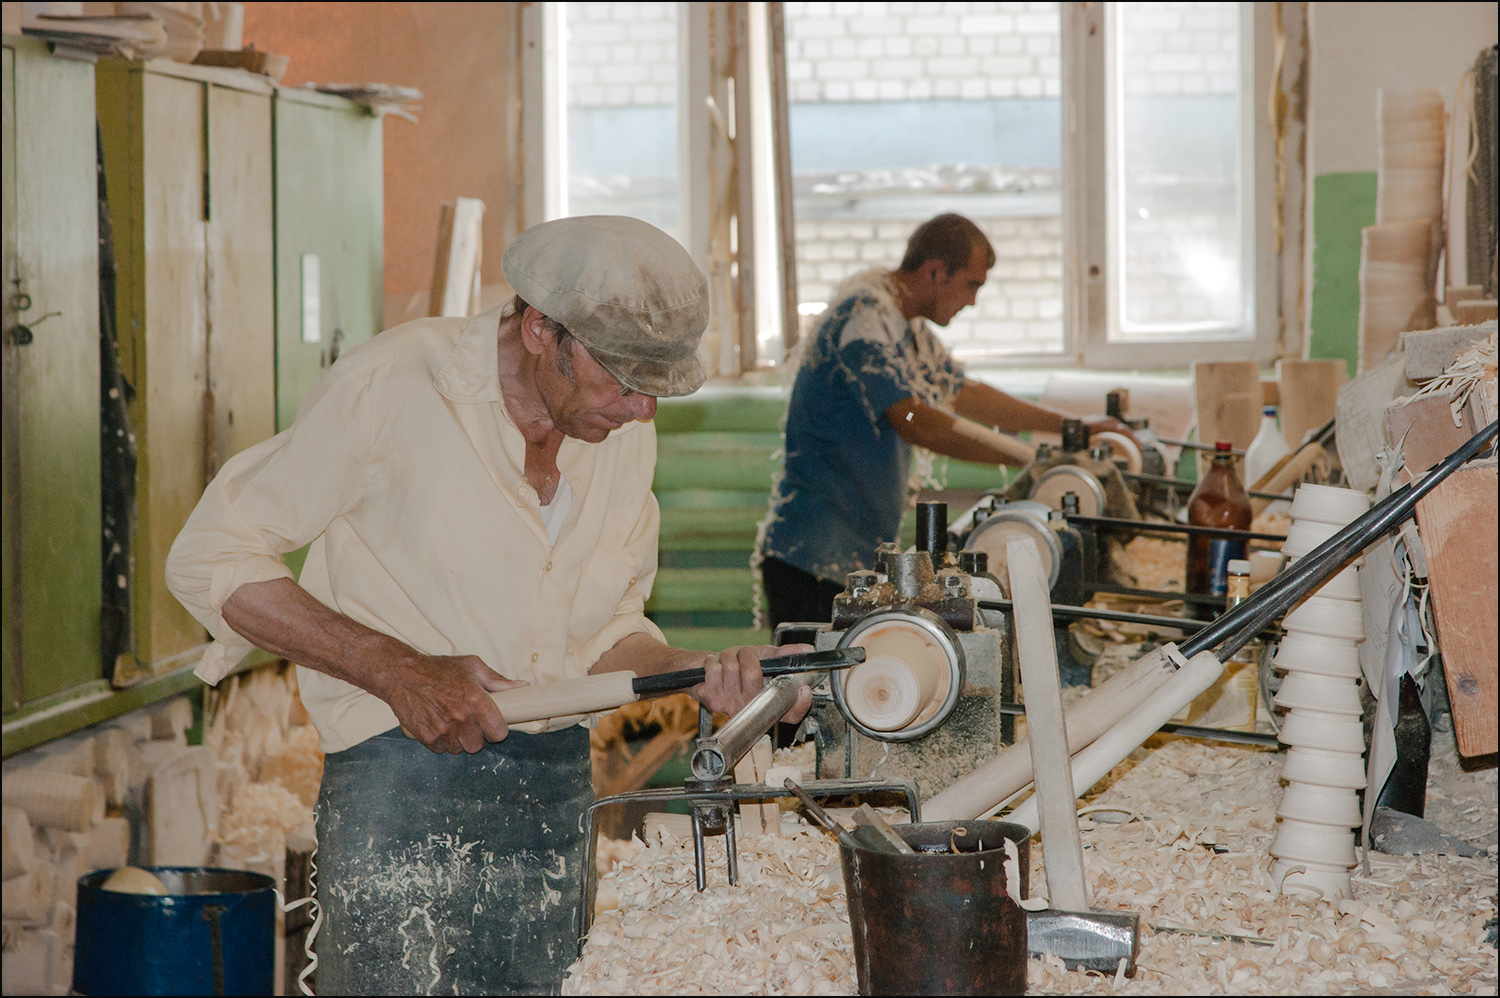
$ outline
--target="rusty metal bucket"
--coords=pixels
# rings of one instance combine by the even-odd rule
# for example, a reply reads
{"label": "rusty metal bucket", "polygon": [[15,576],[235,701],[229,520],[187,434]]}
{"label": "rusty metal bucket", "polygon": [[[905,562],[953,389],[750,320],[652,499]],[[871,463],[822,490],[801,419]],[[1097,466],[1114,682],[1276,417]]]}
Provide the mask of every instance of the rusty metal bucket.
{"label": "rusty metal bucket", "polygon": [[923,822],[893,827],[918,853],[911,856],[840,844],[860,995],[1019,995],[1025,993],[1028,955],[1026,914],[1008,894],[1004,844],[1007,839],[1017,847],[1022,898],[1029,878],[1030,829],[1012,822],[978,821]]}

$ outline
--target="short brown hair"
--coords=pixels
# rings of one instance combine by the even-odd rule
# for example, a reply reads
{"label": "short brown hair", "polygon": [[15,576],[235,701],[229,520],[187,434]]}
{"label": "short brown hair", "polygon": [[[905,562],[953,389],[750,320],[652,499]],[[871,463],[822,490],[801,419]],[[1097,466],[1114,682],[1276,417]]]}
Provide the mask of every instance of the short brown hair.
{"label": "short brown hair", "polygon": [[949,276],[968,266],[977,247],[984,250],[987,268],[994,266],[996,259],[994,250],[988,239],[975,223],[963,216],[955,213],[946,213],[937,216],[919,226],[911,235],[900,268],[903,272],[914,273],[929,261],[936,260],[943,263]]}

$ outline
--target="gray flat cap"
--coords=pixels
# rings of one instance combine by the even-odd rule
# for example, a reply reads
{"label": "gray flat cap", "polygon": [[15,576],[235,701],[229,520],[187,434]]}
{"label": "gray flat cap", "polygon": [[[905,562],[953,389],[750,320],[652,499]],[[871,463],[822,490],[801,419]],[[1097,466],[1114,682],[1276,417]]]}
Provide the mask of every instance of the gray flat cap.
{"label": "gray flat cap", "polygon": [[592,356],[626,387],[656,397],[688,395],[701,386],[706,376],[696,352],[709,316],[709,283],[682,246],[658,228],[632,217],[598,215],[565,218],[533,225],[514,238],[503,255],[502,269],[513,290],[527,303],[563,326],[587,348]]}

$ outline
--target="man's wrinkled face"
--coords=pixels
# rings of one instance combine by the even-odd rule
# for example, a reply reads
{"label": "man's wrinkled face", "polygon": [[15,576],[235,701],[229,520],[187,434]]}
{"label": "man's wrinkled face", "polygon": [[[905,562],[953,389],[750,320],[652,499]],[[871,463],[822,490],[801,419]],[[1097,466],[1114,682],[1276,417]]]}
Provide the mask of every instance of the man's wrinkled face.
{"label": "man's wrinkled face", "polygon": [[975,246],[967,267],[960,269],[949,275],[945,273],[946,269],[939,265],[937,277],[932,286],[932,301],[926,312],[926,317],[938,326],[946,326],[959,311],[974,304],[978,293],[985,282],[989,269],[986,263],[986,256],[982,248]]}
{"label": "man's wrinkled face", "polygon": [[602,442],[613,430],[633,420],[647,421],[655,417],[657,399],[625,387],[596,360],[578,340],[568,336],[560,346],[555,337],[550,337],[538,369],[538,386],[555,426],[566,435],[592,443]]}

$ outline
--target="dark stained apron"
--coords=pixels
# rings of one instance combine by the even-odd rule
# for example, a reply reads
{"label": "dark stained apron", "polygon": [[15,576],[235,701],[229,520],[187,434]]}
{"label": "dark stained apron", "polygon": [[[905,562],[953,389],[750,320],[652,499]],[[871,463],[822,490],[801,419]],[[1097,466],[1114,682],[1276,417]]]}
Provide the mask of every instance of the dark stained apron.
{"label": "dark stained apron", "polygon": [[319,995],[555,994],[580,948],[579,888],[584,848],[580,817],[593,800],[588,730],[576,727],[538,735],[514,734],[474,755],[438,755],[394,730],[327,757],[317,810],[317,894],[325,919],[315,943]]}

